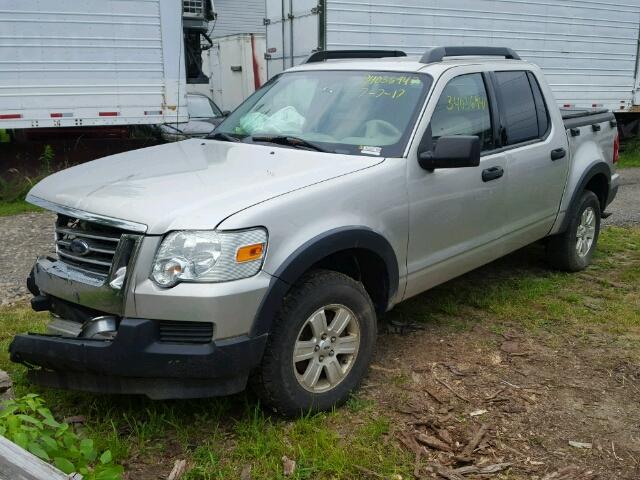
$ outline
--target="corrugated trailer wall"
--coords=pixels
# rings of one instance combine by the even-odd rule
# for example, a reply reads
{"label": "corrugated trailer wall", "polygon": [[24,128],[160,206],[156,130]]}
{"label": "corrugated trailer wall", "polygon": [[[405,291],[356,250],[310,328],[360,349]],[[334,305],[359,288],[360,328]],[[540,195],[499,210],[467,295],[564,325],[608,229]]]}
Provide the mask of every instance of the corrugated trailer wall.
{"label": "corrugated trailer wall", "polygon": [[32,128],[41,127],[146,124],[186,119],[186,106],[181,2],[177,0],[0,0],[0,128]]}
{"label": "corrugated trailer wall", "polygon": [[265,15],[265,0],[215,0],[215,6],[218,17],[211,35],[213,37],[221,37],[235,34],[250,33],[264,33],[263,19]]}
{"label": "corrugated trailer wall", "polygon": [[[401,49],[410,54],[420,55],[427,47],[442,45],[483,45],[512,47],[525,59],[540,65],[544,69],[560,105],[605,107],[617,111],[631,110],[634,92],[638,98],[637,62],[640,19],[640,0],[597,1],[593,0],[548,0],[544,1],[506,0],[326,0],[326,49],[365,48]],[[296,32],[304,29],[294,29],[294,56],[296,61],[302,60],[309,40],[299,38]],[[310,10],[319,3],[312,0],[294,0],[294,8]],[[278,12],[279,0],[267,0],[267,16],[272,19],[271,11]],[[284,21],[285,42],[282,48],[290,55],[288,20]],[[322,23],[307,20],[303,35],[309,36],[311,26]],[[318,37],[313,40],[317,47],[321,32],[317,28]],[[268,37],[268,47],[276,47]],[[276,42],[280,41],[281,35],[276,33]]]}

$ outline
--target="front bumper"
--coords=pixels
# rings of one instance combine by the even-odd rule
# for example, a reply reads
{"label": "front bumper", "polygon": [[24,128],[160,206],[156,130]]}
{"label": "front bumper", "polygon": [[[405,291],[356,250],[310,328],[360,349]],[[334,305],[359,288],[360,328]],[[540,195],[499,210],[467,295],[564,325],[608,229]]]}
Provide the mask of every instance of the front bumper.
{"label": "front bumper", "polygon": [[[250,331],[265,292],[274,278],[263,272],[251,278],[219,284],[181,284],[171,289],[161,289],[148,280],[148,272],[135,267],[129,272],[123,290],[112,289],[107,281],[77,271],[57,259],[42,257],[37,260],[27,284],[34,297],[31,304],[37,311],[48,310],[54,315],[47,335],[35,334],[17,335],[10,346],[11,360],[31,367],[28,375],[33,382],[41,385],[104,393],[144,394],[152,398],[189,398],[225,395],[244,390],[250,372],[258,366],[265,348],[266,336],[249,336]],[[178,329],[182,338],[193,333],[182,329],[181,325],[211,325],[207,339],[198,341],[167,339],[166,328]],[[116,328],[109,328],[97,335],[91,333],[98,319],[105,319]],[[138,255],[151,257],[155,246],[152,240],[142,242]]]}
{"label": "front bumper", "polygon": [[244,390],[250,371],[260,363],[266,342],[267,335],[251,338],[247,336],[197,345],[164,343],[159,341],[158,324],[153,320],[122,318],[114,340],[97,340],[33,334],[17,335],[9,347],[11,361],[42,368],[29,371],[30,379],[36,383],[52,387],[67,388],[104,393],[144,394],[155,399],[204,397],[231,394]]}

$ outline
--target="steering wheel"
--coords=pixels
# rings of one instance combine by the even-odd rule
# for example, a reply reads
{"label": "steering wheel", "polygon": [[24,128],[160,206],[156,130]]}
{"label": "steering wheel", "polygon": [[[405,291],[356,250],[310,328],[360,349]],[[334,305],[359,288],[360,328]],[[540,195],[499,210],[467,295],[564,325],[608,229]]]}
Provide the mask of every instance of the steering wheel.
{"label": "steering wheel", "polygon": [[390,123],[384,120],[378,119],[374,119],[366,122],[365,125],[365,137],[370,138],[382,138],[386,137],[397,138],[399,139],[402,135],[402,131]]}

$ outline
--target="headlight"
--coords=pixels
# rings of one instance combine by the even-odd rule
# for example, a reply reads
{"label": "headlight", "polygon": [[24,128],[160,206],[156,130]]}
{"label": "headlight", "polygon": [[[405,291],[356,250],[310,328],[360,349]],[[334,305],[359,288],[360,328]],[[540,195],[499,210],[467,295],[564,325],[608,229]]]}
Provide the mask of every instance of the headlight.
{"label": "headlight", "polygon": [[262,227],[248,230],[223,232],[209,231],[179,231],[168,234],[163,241],[155,257],[151,278],[158,286],[171,287],[180,282],[222,282],[244,278],[256,275],[262,266],[267,244],[267,232]]}

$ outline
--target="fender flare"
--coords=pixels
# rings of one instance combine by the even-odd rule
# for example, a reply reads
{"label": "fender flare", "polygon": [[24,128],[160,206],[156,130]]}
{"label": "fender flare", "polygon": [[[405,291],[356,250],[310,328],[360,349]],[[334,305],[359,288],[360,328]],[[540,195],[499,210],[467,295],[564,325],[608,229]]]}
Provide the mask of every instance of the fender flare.
{"label": "fender flare", "polygon": [[357,248],[368,250],[377,255],[384,261],[387,270],[388,292],[388,298],[392,298],[397,292],[399,285],[399,268],[395,252],[386,238],[367,227],[361,226],[353,226],[334,229],[317,236],[306,242],[294,251],[283,263],[273,275],[273,279],[262,301],[255,318],[250,335],[252,337],[261,335],[270,332],[273,321],[284,297],[295,282],[316,263],[330,255],[341,251]]}
{"label": "fender flare", "polygon": [[609,165],[602,161],[600,161],[593,165],[585,172],[584,172],[572,194],[571,201],[570,201],[561,226],[557,233],[558,234],[565,232],[568,227],[570,220],[570,212],[572,212],[586,186],[592,178],[599,174],[604,174],[607,180],[609,190],[611,186],[611,169]]}

